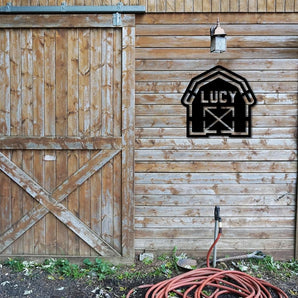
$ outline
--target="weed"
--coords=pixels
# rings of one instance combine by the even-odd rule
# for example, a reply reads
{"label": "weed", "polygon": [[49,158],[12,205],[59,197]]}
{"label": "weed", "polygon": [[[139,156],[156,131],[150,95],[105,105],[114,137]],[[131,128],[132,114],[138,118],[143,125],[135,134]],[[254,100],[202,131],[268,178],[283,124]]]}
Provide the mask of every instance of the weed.
{"label": "weed", "polygon": [[33,262],[21,261],[23,260],[9,258],[4,264],[8,266],[14,270],[19,272],[24,271],[26,276],[32,272],[33,268],[40,268],[44,271],[49,274],[48,277],[50,279],[54,279],[58,276],[60,278],[68,277],[76,279],[89,275],[90,273],[94,276],[96,276],[100,279],[104,279],[108,275],[112,275],[115,271],[115,267],[112,265],[100,259],[96,258],[93,264],[89,259],[85,259],[83,263],[85,267],[80,267],[79,265],[70,263],[70,261],[66,259],[53,259],[55,258],[46,259],[43,263],[38,265]]}
{"label": "weed", "polygon": [[73,264],[68,261],[70,260],[64,259],[46,259],[43,264],[42,267],[46,272],[50,274],[50,276],[56,275],[64,277],[77,278],[83,277],[85,274],[84,270],[80,268],[77,264]]}
{"label": "weed", "polygon": [[90,272],[94,274],[98,277],[99,280],[105,279],[108,275],[110,275],[114,273],[116,269],[116,267],[111,264],[107,262],[102,260],[103,259],[96,258],[93,264],[89,259],[85,259],[83,262],[86,267],[88,272]]}
{"label": "weed", "polygon": [[289,278],[293,276],[298,275],[298,260],[282,261],[275,261],[272,256],[267,256],[263,259],[255,259],[243,260],[236,262],[231,262],[242,271],[246,271],[250,274],[255,275],[261,278],[263,273],[269,273],[274,274],[280,277]]}
{"label": "weed", "polygon": [[165,254],[162,255],[157,258],[162,261],[163,261],[163,264],[162,264],[156,268],[155,269],[152,274],[154,276],[159,276],[163,275],[167,277],[168,278],[170,277],[175,273],[173,272],[178,273],[179,271],[177,264],[179,257],[176,256],[177,249],[175,246],[170,256]]}
{"label": "weed", "polygon": [[120,280],[129,279],[133,279],[137,278],[136,279],[144,277],[147,274],[140,272],[142,271],[131,270],[130,271],[126,271],[122,272],[116,274],[116,277]]}
{"label": "weed", "polygon": [[8,260],[3,264],[8,266],[15,271],[20,272],[24,270],[25,266],[23,263],[24,262],[20,259],[16,259],[8,258]]}
{"label": "weed", "polygon": [[149,265],[153,263],[153,260],[151,258],[147,257],[142,260],[142,261],[145,265]]}

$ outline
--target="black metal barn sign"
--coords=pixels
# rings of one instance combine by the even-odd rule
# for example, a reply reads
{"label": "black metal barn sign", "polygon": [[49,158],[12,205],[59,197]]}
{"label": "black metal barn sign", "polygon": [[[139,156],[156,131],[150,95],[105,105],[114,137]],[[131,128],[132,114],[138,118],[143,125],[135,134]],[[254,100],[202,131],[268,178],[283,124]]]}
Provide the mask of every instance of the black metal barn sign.
{"label": "black metal barn sign", "polygon": [[254,94],[245,78],[221,66],[217,66],[193,78],[190,82],[181,100],[182,104],[187,107],[187,137],[203,137],[214,136],[251,137],[251,107],[257,102]]}

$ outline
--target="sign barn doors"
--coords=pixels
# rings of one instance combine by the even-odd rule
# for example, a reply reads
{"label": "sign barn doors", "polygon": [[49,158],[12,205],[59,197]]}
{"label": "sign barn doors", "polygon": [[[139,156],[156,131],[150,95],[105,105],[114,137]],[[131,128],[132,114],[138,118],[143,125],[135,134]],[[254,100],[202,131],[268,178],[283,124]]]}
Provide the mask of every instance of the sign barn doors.
{"label": "sign barn doors", "polygon": [[0,255],[5,256],[23,255],[46,256],[99,256],[111,258],[130,258],[134,256],[133,213],[133,173],[134,116],[134,15],[122,15],[122,27],[114,27],[112,14],[99,15],[17,15],[2,15],[0,22],[0,171]]}

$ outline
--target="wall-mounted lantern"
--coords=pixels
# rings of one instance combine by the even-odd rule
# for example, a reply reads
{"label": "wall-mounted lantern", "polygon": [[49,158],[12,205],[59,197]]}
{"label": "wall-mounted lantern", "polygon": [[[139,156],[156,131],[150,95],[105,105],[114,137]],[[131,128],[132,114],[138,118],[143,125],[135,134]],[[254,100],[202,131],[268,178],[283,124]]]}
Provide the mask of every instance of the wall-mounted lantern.
{"label": "wall-mounted lantern", "polygon": [[211,42],[210,51],[214,53],[218,53],[225,52],[226,50],[226,35],[223,28],[220,25],[219,19],[218,18],[217,25],[213,26],[210,28],[210,32]]}

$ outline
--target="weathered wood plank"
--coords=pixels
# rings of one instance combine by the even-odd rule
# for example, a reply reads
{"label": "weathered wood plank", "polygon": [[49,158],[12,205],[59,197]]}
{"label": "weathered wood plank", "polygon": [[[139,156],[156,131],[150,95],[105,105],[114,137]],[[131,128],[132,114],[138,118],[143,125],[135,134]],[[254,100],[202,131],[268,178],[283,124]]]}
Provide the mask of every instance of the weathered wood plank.
{"label": "weathered wood plank", "polygon": [[[32,92],[33,102],[33,135],[38,137],[39,136],[44,136],[44,106],[45,104],[44,99],[45,77],[45,46],[44,30],[40,29],[41,30],[33,30],[32,35],[33,59],[33,88]],[[45,218],[43,218],[35,224],[32,228],[34,232],[34,238],[32,239],[34,250],[34,254],[43,254],[45,250],[45,241],[46,237],[45,232]],[[44,175],[43,160],[44,153],[42,150],[33,152],[33,161],[34,169],[33,167],[34,175],[35,179],[42,185],[44,180],[43,173]],[[35,207],[39,204],[35,200],[34,207]]]}
{"label": "weathered wood plank", "polygon": [[209,147],[208,150],[183,150],[183,151],[175,149],[170,151],[169,150],[147,149],[149,150],[144,149],[135,151],[135,158],[137,162],[144,161],[177,161],[175,162],[184,161],[189,161],[189,162],[202,160],[209,161],[216,160],[225,161],[229,160],[236,161],[254,161],[258,160],[263,161],[273,161],[284,160],[293,161],[297,159],[295,149],[291,150],[270,150],[266,149],[258,150],[254,149],[238,150],[229,149],[231,150],[218,150],[214,149],[211,151]]}
{"label": "weathered wood plank", "polygon": [[1,42],[0,49],[0,93],[3,98],[0,102],[0,135],[10,135],[10,57],[9,53],[10,49],[10,36],[8,30],[0,30],[0,38]]}
{"label": "weathered wood plank", "polygon": [[[96,234],[101,235],[101,225],[102,227],[101,220],[102,196],[102,173],[101,169],[100,169],[90,177],[91,189],[91,196],[90,209],[91,207],[90,214],[90,226],[91,228]],[[91,251],[91,255],[98,255],[97,253],[92,250]],[[118,249],[118,247],[115,248]]]}
{"label": "weathered wood plank", "polygon": [[[44,175],[44,181],[43,186],[50,194],[56,186],[56,155],[55,151],[49,150],[45,150],[43,159]],[[46,214],[46,210],[44,210],[45,214],[45,253],[48,254],[52,254],[54,255],[58,252],[56,251],[57,245],[56,241],[57,237],[57,221],[54,215],[50,213]],[[45,130],[49,126],[56,127],[50,123],[45,122]],[[33,220],[36,217],[32,216]],[[37,209],[40,206],[38,205]],[[19,222],[22,223],[22,220]],[[14,230],[17,231],[17,228]],[[38,209],[36,213],[38,213]],[[35,215],[35,211],[34,214]]]}
{"label": "weathered wood plank", "polygon": [[[143,116],[152,115],[160,116],[181,115],[186,113],[186,109],[181,103],[173,105],[165,105],[167,104],[159,105],[158,104],[152,105],[136,105],[136,114],[139,116],[145,115]],[[287,115],[290,116],[297,116],[297,109],[294,104],[286,105],[288,104],[280,105],[272,105],[266,104],[268,105],[256,105],[253,109],[253,115],[262,115],[266,116],[267,115],[274,116],[278,115],[283,116]]]}
{"label": "weathered wood plank", "polygon": [[[136,48],[136,59],[182,59],[180,58],[189,59],[193,59],[193,57],[199,57],[202,59],[212,59],[213,57],[208,48]],[[223,59],[240,59],[238,58],[247,59],[251,58],[254,59],[274,59],[278,58],[285,59],[297,59],[297,52],[296,48],[242,48],[243,50],[239,52],[239,48],[229,48],[227,52],[221,53]]]}
{"label": "weathered wood plank", "polygon": [[85,29],[83,30],[79,30],[78,35],[79,33],[79,62],[78,66],[79,86],[78,97],[79,95],[78,110],[78,132],[80,136],[90,136],[90,75],[90,29]]}
{"label": "weathered wood plank", "polygon": [[[65,190],[60,191],[60,194],[64,191],[65,193],[69,193],[68,197],[66,198],[67,202],[68,209],[73,213],[78,215],[79,213],[79,193],[77,189],[75,189],[72,191]],[[68,154],[68,176],[70,177],[74,177],[79,169],[78,152],[76,151],[70,151]],[[68,254],[71,255],[79,255],[79,237],[74,233],[72,231],[68,230]],[[71,184],[75,185],[75,180]]]}
{"label": "weathered wood plank", "polygon": [[[91,214],[90,210],[91,206],[90,195],[90,179],[88,179],[82,183],[78,189],[79,195],[79,214],[78,218],[88,227],[90,228],[90,223],[91,217],[90,219]],[[85,241],[82,237],[79,242],[79,247],[80,255],[83,256],[90,256],[91,251],[91,247]],[[88,151],[80,151],[79,154],[79,164],[80,166],[86,163],[90,158],[90,152]]]}
{"label": "weathered wood plank", "polygon": [[295,183],[296,173],[231,173],[203,173],[205,174],[197,173],[170,173],[172,174],[164,173],[136,173],[135,178],[135,184],[167,184],[171,183],[176,184],[182,183],[195,184],[212,184],[216,183],[229,184],[243,184],[272,184],[273,182],[276,184],[290,184]]}
{"label": "weathered wood plank", "polygon": [[68,109],[67,107],[68,113],[67,118],[68,136],[78,136],[78,106],[79,102],[78,87],[79,84],[78,79],[78,63],[79,59],[78,42],[78,30],[73,29],[68,31],[68,48],[67,59],[68,64],[67,69],[68,67],[68,72],[67,76],[68,80],[67,84],[68,88]]}
{"label": "weathered wood plank", "polygon": [[102,236],[105,241],[109,243],[113,243],[113,232],[114,228],[113,223],[113,213],[114,199],[113,188],[114,190],[113,179],[110,178],[113,177],[113,166],[114,162],[111,161],[105,165],[102,170],[102,200],[101,213],[102,229],[101,227],[102,232]]}
{"label": "weathered wood plank", "polygon": [[[149,128],[156,127],[162,128],[179,127],[186,127],[186,116],[179,116],[179,115],[163,117],[153,115],[147,116],[144,115],[140,116],[136,115],[136,127],[140,128],[151,127]],[[265,128],[282,127],[296,127],[297,123],[297,116],[253,116],[252,119],[252,126],[257,128],[261,127]]]}
{"label": "weathered wood plank", "polygon": [[113,133],[113,105],[114,103],[112,83],[113,77],[113,29],[109,29],[102,32],[102,46],[101,44],[102,50],[101,56],[102,70],[102,86],[101,90],[102,106],[102,136],[111,136]]}
{"label": "weathered wood plank", "polygon": [[[136,95],[136,108],[138,108],[138,105],[174,105],[181,104],[181,99],[183,95],[178,93],[170,94],[152,94],[140,93]],[[283,93],[259,93],[261,92],[255,94],[257,98],[257,106],[264,105],[295,105],[297,102],[297,98],[295,93],[286,93],[286,91]]]}
{"label": "weathered wood plank", "polygon": [[55,96],[55,90],[56,86],[55,77],[56,69],[55,71],[56,65],[52,62],[55,61],[55,30],[46,30],[45,33],[45,62],[44,60],[45,66],[45,91],[44,89],[45,95],[45,111],[47,111],[44,116],[45,126],[45,136],[55,136],[55,100],[54,102]]}
{"label": "weathered wood plank", "polygon": [[96,150],[100,149],[111,150],[116,149],[116,150],[121,148],[121,137],[109,137],[105,138],[89,137],[83,138],[75,136],[73,137],[64,137],[60,136],[54,137],[21,137],[0,137],[0,149],[11,149],[18,150],[16,149],[29,150],[47,150],[45,149],[54,150]]}
{"label": "weathered wood plank", "polygon": [[260,12],[266,12],[267,9],[266,4],[267,6],[267,1],[265,0],[258,0],[257,5],[257,11]]}
{"label": "weathered wood plank", "polygon": [[[142,139],[174,139],[185,138],[186,134],[186,128],[138,128],[135,130],[136,136],[136,145],[139,149],[138,143],[141,145]],[[286,128],[286,127],[281,128],[277,127],[271,128],[253,128],[253,138],[256,139],[295,139],[297,131],[296,127],[290,127]],[[262,147],[266,149],[266,146]]]}
{"label": "weathered wood plank", "polygon": [[194,5],[192,0],[185,0],[185,4],[184,4],[185,6],[184,11],[187,12],[193,12],[193,7]]}
{"label": "weathered wood plank", "polygon": [[67,56],[68,52],[68,44],[67,42],[68,38],[68,34],[67,30],[60,29],[56,31],[56,36],[55,61],[56,69],[55,67],[56,75],[55,73],[56,83],[56,88],[55,105],[56,109],[55,126],[56,136],[63,136],[67,135],[67,111],[68,105],[67,101],[68,89],[68,80],[67,76],[68,70]]}
{"label": "weathered wood plank", "polygon": [[256,12],[258,11],[258,7],[257,2],[258,4],[257,0],[250,0],[248,4],[249,12]]}
{"label": "weathered wood plank", "polygon": [[102,30],[96,29],[92,29],[90,33],[91,42],[90,57],[90,64],[91,62],[90,68],[91,72],[90,85],[90,104],[91,102],[90,109],[90,118],[91,123],[90,129],[91,137],[97,137],[101,136],[102,128],[102,119],[101,115],[102,105],[101,89],[102,83],[102,64],[100,59],[102,50],[101,44],[101,40]]}
{"label": "weathered wood plank", "polygon": [[[204,250],[205,255],[214,240],[210,236],[210,239],[200,239],[200,241],[197,239],[179,239],[174,238],[168,239],[157,239],[153,238],[149,239],[136,239],[136,248],[141,250],[145,248],[155,250],[168,250],[172,251],[174,247],[177,247],[185,252],[189,250],[196,251]],[[278,239],[256,239],[255,241],[251,241],[251,239],[244,239],[238,238],[226,239],[223,237],[220,241],[220,245],[218,245],[218,249],[223,250],[230,250],[231,252],[235,252],[235,250],[242,251],[252,251],[259,250],[266,251],[269,246],[272,250],[276,250],[280,251],[288,249],[294,245],[293,238],[288,238],[281,241]]]}
{"label": "weathered wood plank", "polygon": [[[149,195],[136,195],[136,206],[181,206],[209,206],[222,205],[224,209],[230,204],[241,206],[250,205],[254,206],[258,205],[289,206],[295,206],[295,194],[283,193],[285,194],[266,195],[260,194],[262,195],[250,195],[244,194],[228,195],[220,194],[216,196],[212,195],[155,195],[157,194]],[[137,173],[136,176],[138,177],[141,173]],[[206,173],[200,175],[205,177]],[[257,173],[253,175],[258,176]],[[250,175],[247,172],[246,175]],[[286,177],[289,174],[285,174]],[[294,172],[292,175],[295,176]],[[245,183],[250,183],[246,181]],[[185,175],[189,175],[189,173]],[[260,174],[263,175],[264,173]]]}
{"label": "weathered wood plank", "polygon": [[[45,241],[46,237],[45,232],[45,218],[43,218],[37,222],[36,223],[33,228],[34,230],[34,239],[30,239],[33,240],[34,244],[34,254],[41,255],[45,252]],[[38,183],[42,185],[43,184],[44,176],[43,178],[44,173],[43,160],[44,152],[42,151],[35,151],[33,153],[34,175],[35,178]],[[35,200],[34,204],[34,208],[36,208],[39,204]]]}
{"label": "weathered wood plank", "polygon": [[127,27],[122,29],[122,83],[121,87],[122,91],[122,142],[123,146],[122,155],[122,205],[122,253],[129,258],[134,258],[134,251],[130,248],[134,248],[134,208],[131,207],[134,206],[134,140],[135,118],[135,36],[135,28],[131,27]]}
{"label": "weathered wood plank", "polygon": [[[243,24],[239,23],[235,24],[236,20],[234,20],[229,24],[221,22],[221,23],[224,28],[225,32],[228,32],[228,36],[275,36],[295,36],[297,30],[298,24],[266,24],[250,23],[248,27],[247,24]],[[176,22],[176,24],[154,24],[154,30],[152,30],[152,24],[144,25],[137,25],[136,30],[136,36],[146,35],[153,36],[151,35],[162,36],[209,36],[210,24],[216,23],[216,16],[213,16],[214,22],[209,19],[209,24],[201,24],[201,22],[189,24],[182,26]]]}
{"label": "weathered wood plank", "polygon": [[[59,185],[68,178],[68,166],[67,151],[59,151],[57,152],[56,153],[56,184]],[[68,227],[63,223],[59,221],[57,221],[57,241],[56,239],[57,246],[56,250],[58,255],[67,255],[68,251]],[[68,202],[65,201],[61,202],[64,207],[67,208],[67,203]],[[36,155],[39,152],[35,152]]]}
{"label": "weathered wood plank", "polygon": [[0,191],[0,209],[3,215],[0,219],[0,232],[1,234],[12,225],[12,218],[13,208],[11,200],[12,193],[11,192],[11,185],[9,179],[5,174],[1,172],[0,175],[0,182],[1,186]]}
{"label": "weathered wood plank", "polygon": [[[154,81],[158,77],[160,81],[189,81],[201,73],[198,71],[174,71],[170,70],[170,71],[165,70],[159,71],[146,71],[142,70],[136,72],[136,81]],[[277,70],[271,71],[258,70],[258,71],[254,70],[250,71],[246,70],[247,71],[239,71],[236,73],[244,77],[250,82],[282,81],[296,81],[296,71],[292,69],[292,71],[288,70],[284,71]],[[298,41],[297,46],[298,48]]]}
{"label": "weathered wood plank", "polygon": [[[191,195],[210,194],[214,195],[223,194],[275,194],[294,193],[295,189],[295,185],[275,184],[257,184],[253,186],[253,188],[251,184],[237,184],[227,185],[218,183],[214,184],[194,184],[190,185],[186,183],[174,184],[169,183],[169,184],[135,184],[135,190],[137,194],[180,194]],[[148,214],[156,214],[160,212],[162,208],[157,208],[159,209],[154,211],[150,210]],[[154,213],[149,213],[152,211]]]}
{"label": "weathered wood plank", "polygon": [[[187,241],[193,239],[210,239],[213,235],[213,231],[209,226],[204,228],[196,229],[189,228],[173,229],[169,230],[168,228],[156,228],[136,229],[135,234],[137,239],[166,239],[170,238],[179,239],[184,239]],[[294,234],[294,228],[275,228],[274,230],[270,228],[265,228],[261,229],[257,228],[251,228],[247,229],[241,228],[229,228],[224,229],[224,236],[222,237],[233,239],[233,238],[240,239],[274,239],[278,238],[282,240],[285,239],[289,239],[293,238]]]}
{"label": "weathered wood plank", "polygon": [[[161,93],[159,94],[166,93],[179,93],[183,94],[188,86],[189,82],[183,81],[170,81],[164,82],[149,81],[145,82],[136,82],[136,92],[141,93]],[[282,82],[278,81],[276,82],[250,82],[251,87],[254,91],[254,93],[266,93],[279,92],[286,93],[284,92],[292,93],[296,92],[296,82],[292,81],[288,82]]]}
{"label": "weathered wood plank", "polygon": [[202,7],[202,11],[205,12],[210,12],[212,7],[211,5],[211,1],[209,0],[203,0]]}
{"label": "weathered wood plank", "polygon": [[[78,74],[79,62],[79,44],[78,29],[70,29],[68,32],[68,116],[67,118],[68,136],[78,136],[78,125],[79,89],[79,78]],[[79,238],[76,234],[69,230],[68,231],[68,255],[79,255],[79,244],[80,246]],[[68,208],[71,212],[75,214],[79,214],[79,193],[77,189],[74,189],[69,195],[66,199]],[[69,151],[68,156],[68,176],[74,175],[79,168],[78,151]]]}
{"label": "weathered wood plank", "polygon": [[[32,91],[33,85],[33,58],[32,35],[32,30],[23,30],[21,37],[22,71],[21,75],[22,85],[22,135],[24,136],[33,135],[33,105]],[[22,167],[26,173],[33,177],[33,151],[25,151],[23,154],[23,160]],[[34,250],[32,239],[34,239],[34,230],[32,229],[25,232],[24,235],[24,252],[31,254],[35,251]],[[23,193],[23,201],[22,206],[23,214],[25,214],[31,210],[34,205],[34,201],[27,193]]]}
{"label": "weathered wood plank", "polygon": [[[206,35],[187,36],[183,35],[163,36],[145,35],[145,36],[139,34],[136,38],[136,47],[145,48],[145,47],[158,48],[163,47],[174,48],[189,47],[206,48],[210,46],[210,37]],[[227,41],[229,48],[236,48],[234,47],[244,48],[242,47],[248,48],[259,47],[270,48],[274,47],[283,48],[297,47],[298,43],[296,36],[274,36],[267,35],[265,40],[263,36],[250,36],[229,36]]]}
{"label": "weathered wood plank", "polygon": [[122,58],[120,54],[121,52],[121,38],[122,32],[119,30],[114,30],[113,51],[113,66],[114,64],[113,73],[113,99],[114,97],[113,106],[113,121],[114,119],[113,128],[113,135],[116,136],[121,136],[121,119],[122,115],[121,100],[121,94],[122,72],[122,68],[121,66],[122,62]]}
{"label": "weathered wood plank", "polygon": [[[219,139],[214,138],[210,139],[153,139],[148,139],[136,140],[136,149],[140,151],[148,149],[160,150],[160,149],[177,151],[178,150],[238,150],[247,150],[252,152],[252,150],[258,150],[262,151],[271,150],[290,150],[295,150],[295,141],[287,139],[277,139],[279,140],[270,139],[266,140],[262,139],[240,140],[242,139]],[[208,151],[203,151],[207,154],[208,154]],[[247,153],[243,152],[244,156]],[[171,153],[169,151],[169,156]]]}
{"label": "weathered wood plank", "polygon": [[[93,137],[98,137],[102,135],[102,119],[101,115],[102,105],[101,89],[102,85],[102,67],[101,58],[102,48],[101,44],[102,34],[102,30],[98,29],[91,29],[90,34],[90,69],[91,73],[90,82],[90,135]],[[101,235],[101,221],[102,191],[102,171],[101,169],[90,177],[90,227],[96,234]],[[91,255],[99,255],[93,250],[91,250]],[[121,138],[119,141],[119,149],[121,145]]]}
{"label": "weathered wood plank", "polygon": [[[253,23],[258,24],[279,23],[290,24],[292,23],[297,24],[297,16],[294,12],[292,13],[255,13],[251,11],[248,13],[239,14],[231,13],[227,13],[228,9],[229,1],[227,0],[221,0],[221,6],[226,8],[222,11],[226,11],[221,13],[220,18],[225,23],[240,24]],[[173,24],[177,25],[177,15],[168,13],[168,14],[151,13],[149,14],[141,14],[136,15],[136,22],[137,36],[139,32],[140,25],[151,24],[159,25],[162,24]],[[187,13],[183,13],[179,14],[179,23],[184,25],[189,24],[206,24],[209,26],[217,21],[217,14],[216,14],[206,12],[202,13],[198,13],[192,14],[191,19]],[[202,0],[197,0],[199,1],[195,1],[195,12],[202,11],[202,7],[200,7]]]}
{"label": "weathered wood plank", "polygon": [[33,70],[32,51],[32,30],[23,30],[21,37],[21,51],[22,59],[21,63],[22,69],[21,77],[22,83],[22,135],[32,135],[33,131],[33,113],[32,108],[33,104],[32,97]]}
{"label": "weathered wood plank", "polygon": [[119,154],[114,158],[113,169],[113,178],[114,176],[113,183],[114,188],[113,191],[113,202],[114,200],[113,209],[113,247],[115,247],[118,251],[122,250],[121,246],[122,230],[121,232],[122,216],[122,190],[121,175],[118,174],[121,173],[121,166],[122,168],[121,159],[121,155]]}
{"label": "weathered wood plank", "polygon": [[[55,51],[56,45],[56,31],[51,29],[45,31],[45,62],[44,60],[45,68],[45,85],[44,96],[45,104],[44,108],[46,112],[44,116],[44,132],[45,136],[56,136],[56,124],[55,126],[56,118],[56,80],[55,76],[56,72],[56,55]],[[53,190],[56,185],[55,178],[56,180],[56,166],[55,162],[56,156],[54,151],[50,150],[45,150],[44,154],[43,168],[44,166],[44,176],[43,187],[50,192]],[[55,217],[51,214],[46,214],[44,219],[45,223],[45,254],[56,254],[56,238],[57,232],[56,227],[57,223]]]}
{"label": "weathered wood plank", "polygon": [[[210,215],[210,210],[212,213],[212,208],[208,206],[150,206],[136,206],[136,212],[137,216],[149,216],[147,215],[158,217],[179,217],[179,216],[183,217],[188,216],[193,217],[197,216],[197,217]],[[292,216],[295,212],[295,206],[270,206],[266,205],[262,206],[256,205],[258,206],[225,206],[221,208],[221,215],[228,217],[232,216],[239,217],[251,217],[256,216],[256,213],[259,217],[282,216]]]}
{"label": "weathered wood plank", "polygon": [[34,121],[33,124],[33,134],[36,136],[44,136],[44,112],[45,114],[44,107],[44,93],[45,73],[44,60],[45,62],[44,49],[45,42],[44,39],[44,30],[34,30],[32,33],[33,60],[33,79],[32,88],[33,88],[32,92],[33,102],[33,117]]}
{"label": "weathered wood plank", "polygon": [[[22,208],[22,200],[23,192],[21,188],[16,184],[12,182],[11,189],[11,203],[14,208],[12,208],[12,225],[15,225],[23,215]],[[12,245],[12,253],[17,254],[22,254],[24,250],[23,247],[23,237],[19,237]],[[22,151],[18,150],[14,150],[16,151],[12,151],[11,158],[12,162],[16,164],[19,167],[23,166],[22,165]]]}
{"label": "weathered wood plank", "polygon": [[13,46],[10,49],[10,70],[11,74],[10,81],[11,86],[10,87],[10,106],[11,114],[15,116],[11,118],[11,135],[20,135],[21,129],[21,111],[22,107],[21,92],[21,40],[21,34],[20,30],[10,30],[10,39]]}
{"label": "weathered wood plank", "polygon": [[[23,152],[23,161],[22,168],[24,171],[26,173],[32,177],[33,177],[34,170],[33,157],[33,152],[31,151],[27,151]],[[34,253],[34,248],[32,239],[34,239],[34,229],[28,229],[24,234],[24,252],[30,254]],[[34,203],[35,203],[31,196],[27,193],[23,193],[23,201],[22,205],[23,205],[22,211],[23,209],[23,214],[25,214],[30,211],[34,207]]]}
{"label": "weathered wood plank", "polygon": [[[139,216],[136,212],[136,228],[160,228],[162,227],[171,229],[178,228],[191,228],[198,229],[204,226],[214,227],[214,217],[212,213],[214,209],[209,207],[209,213],[204,216],[196,216],[194,217],[190,216],[168,217],[164,216],[160,217],[150,216],[152,215],[143,216]],[[293,216],[277,216],[273,217],[269,216],[265,217],[260,216],[260,217],[255,216],[250,217],[246,216],[241,217],[237,215],[238,216],[225,216],[223,220],[223,224],[228,227],[235,228],[239,227],[244,228],[270,228],[278,226],[286,228],[293,228]]]}
{"label": "weathered wood plank", "polygon": [[282,59],[278,58],[274,59],[264,59],[260,60],[246,59],[240,58],[236,60],[228,59],[220,59],[220,61],[211,59],[201,60],[188,59],[186,60],[182,58],[176,59],[175,60],[167,59],[159,60],[161,59],[154,59],[154,58],[146,60],[140,58],[136,60],[136,70],[139,71],[152,71],[156,70],[161,71],[171,70],[188,71],[194,71],[198,73],[205,71],[215,65],[219,64],[227,68],[233,69],[235,71],[241,71],[245,70],[246,72],[259,69],[263,70],[293,70],[293,63],[296,64],[298,63],[298,59]]}
{"label": "weathered wood plank", "polygon": [[[91,28],[114,27],[113,22],[113,14],[21,14],[15,15],[1,15],[0,28]],[[134,26],[134,16],[127,14],[122,14],[122,26]]]}
{"label": "weathered wood plank", "polygon": [[285,9],[286,13],[288,11],[294,11],[295,4],[295,0],[289,0],[285,2]]}
{"label": "weathered wood plank", "polygon": [[210,172],[211,168],[213,173],[222,172],[257,172],[255,173],[264,172],[296,172],[297,166],[295,161],[289,162],[280,161],[276,162],[269,161],[267,162],[260,162],[262,161],[254,162],[253,161],[247,162],[240,162],[228,161],[224,162],[218,161],[210,162],[206,163],[206,161],[202,162],[155,162],[149,161],[147,162],[136,162],[135,169],[136,172],[167,172],[171,173],[176,172],[192,172],[196,173],[205,172]]}
{"label": "weathered wood plank", "polygon": [[267,12],[275,12],[275,0],[267,0]]}
{"label": "weathered wood plank", "polygon": [[[297,242],[298,236],[298,212],[296,207],[296,212],[295,219],[296,217],[295,226],[295,233],[294,237],[295,241],[295,246],[294,251],[295,249],[294,255],[297,260],[298,256],[298,240]],[[298,201],[298,191],[296,187],[296,205]],[[297,182],[296,180],[296,184],[297,186]]]}

